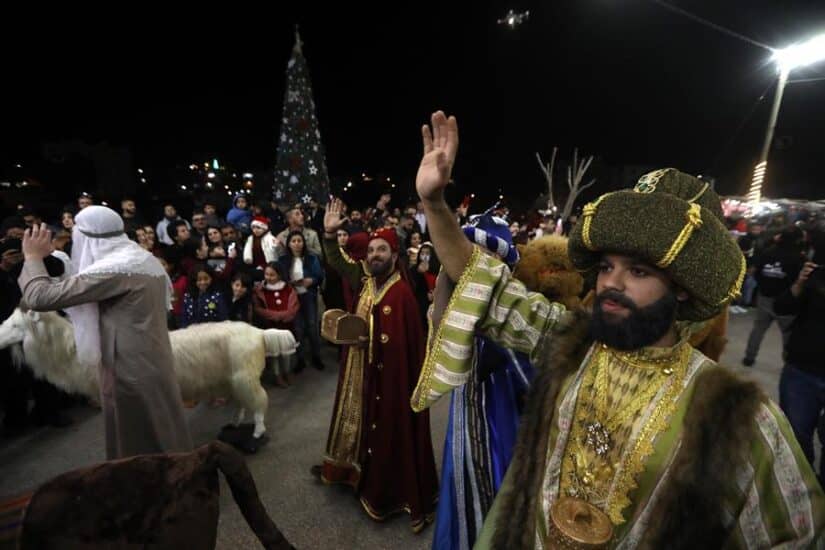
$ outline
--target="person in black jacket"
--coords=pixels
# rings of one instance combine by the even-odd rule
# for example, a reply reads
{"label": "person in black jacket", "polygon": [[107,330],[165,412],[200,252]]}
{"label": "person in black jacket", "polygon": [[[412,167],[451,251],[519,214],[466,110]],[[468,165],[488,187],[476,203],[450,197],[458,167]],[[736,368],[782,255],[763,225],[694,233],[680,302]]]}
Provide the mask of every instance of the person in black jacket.
{"label": "person in black jacket", "polygon": [[793,320],[791,316],[782,316],[774,313],[774,300],[789,288],[802,268],[804,260],[803,251],[804,234],[799,228],[791,226],[783,231],[774,244],[755,260],[749,271],[755,275],[758,286],[757,308],[752,330],[748,339],[743,365],[750,367],[754,364],[765,333],[774,321],[779,325],[783,339],[783,351],[787,344],[790,326]]}
{"label": "person in black jacket", "polygon": [[[789,289],[776,298],[774,308],[777,315],[795,315],[786,350],[786,361],[780,380],[780,406],[790,422],[800,446],[813,466],[814,460],[814,448],[813,435],[816,430],[821,442],[825,442],[825,233],[820,233],[814,241],[815,252],[814,261],[805,263],[796,280]],[[821,460],[818,473],[820,483],[825,482],[825,460]]]}
{"label": "person in black jacket", "polygon": [[[72,423],[71,418],[62,411],[65,395],[48,381],[35,379],[31,370],[24,364],[18,367],[14,363],[9,349],[2,349],[0,353],[0,408],[2,419],[2,435],[9,437],[22,434],[31,421],[38,425],[48,424],[57,427],[65,427]],[[0,300],[0,323],[6,320],[20,304],[22,294],[17,281],[23,266],[22,243],[20,237],[25,227],[23,220],[19,218],[7,218],[0,227]],[[49,256],[44,261],[50,276],[59,276],[63,274],[64,265],[57,257]],[[32,410],[28,410],[29,396],[33,398],[35,404]]]}

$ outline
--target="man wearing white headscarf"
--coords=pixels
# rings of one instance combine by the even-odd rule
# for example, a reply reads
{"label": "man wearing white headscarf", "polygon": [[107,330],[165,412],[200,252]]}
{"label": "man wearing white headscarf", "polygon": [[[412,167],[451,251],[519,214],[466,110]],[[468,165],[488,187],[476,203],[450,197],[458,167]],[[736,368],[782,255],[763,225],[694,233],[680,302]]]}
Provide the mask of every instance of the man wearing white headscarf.
{"label": "man wearing white headscarf", "polygon": [[184,417],[180,392],[173,367],[173,358],[166,323],[166,314],[172,295],[171,283],[159,261],[125,235],[122,218],[114,211],[103,206],[87,206],[76,216],[73,231],[72,276],[61,282],[50,281],[42,260],[51,253],[51,236],[45,225],[27,230],[22,245],[25,263],[18,281],[23,294],[23,302],[35,311],[65,309],[73,322],[78,359],[100,369],[101,402],[104,414],[107,459],[112,459],[141,454],[191,450],[192,443]]}

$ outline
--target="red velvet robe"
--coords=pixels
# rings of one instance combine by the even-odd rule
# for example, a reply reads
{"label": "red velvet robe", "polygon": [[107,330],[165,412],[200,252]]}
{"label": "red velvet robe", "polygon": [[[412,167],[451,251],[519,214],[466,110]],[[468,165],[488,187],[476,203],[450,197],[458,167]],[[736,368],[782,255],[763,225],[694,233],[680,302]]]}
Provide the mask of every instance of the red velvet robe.
{"label": "red velvet robe", "polygon": [[323,482],[349,484],[357,490],[363,507],[372,518],[380,521],[397,512],[406,511],[411,515],[413,530],[421,530],[432,520],[438,493],[437,477],[431,439],[428,412],[414,413],[410,405],[410,398],[417,382],[424,357],[425,339],[419,319],[418,306],[409,284],[395,272],[382,288],[375,290],[375,279],[369,278],[363,287],[356,312],[371,319],[371,335],[369,348],[349,347],[346,361],[341,373],[322,472]]}

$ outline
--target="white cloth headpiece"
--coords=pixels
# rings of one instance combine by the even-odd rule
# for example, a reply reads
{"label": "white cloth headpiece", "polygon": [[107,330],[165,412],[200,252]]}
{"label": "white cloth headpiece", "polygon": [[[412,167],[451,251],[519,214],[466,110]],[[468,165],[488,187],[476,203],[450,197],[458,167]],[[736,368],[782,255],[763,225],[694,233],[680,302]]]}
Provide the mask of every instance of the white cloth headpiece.
{"label": "white cloth headpiece", "polygon": [[[165,278],[167,306],[171,307],[173,291],[169,278],[164,268],[154,256],[126,237],[122,218],[114,211],[106,207],[93,205],[85,208],[75,217],[75,224],[72,234],[72,267],[73,275],[103,276],[117,274],[139,274]],[[78,359],[88,365],[99,366],[101,361],[101,342],[98,303],[93,302],[71,307],[66,310],[74,326],[75,337]]]}

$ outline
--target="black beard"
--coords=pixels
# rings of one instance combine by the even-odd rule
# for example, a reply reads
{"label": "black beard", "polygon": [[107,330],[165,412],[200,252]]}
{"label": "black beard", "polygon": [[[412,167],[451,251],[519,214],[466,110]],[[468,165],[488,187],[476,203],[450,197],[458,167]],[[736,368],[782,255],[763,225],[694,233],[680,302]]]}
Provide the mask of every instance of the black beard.
{"label": "black beard", "polygon": [[[592,338],[614,349],[625,351],[636,350],[654,343],[663,337],[674,323],[678,302],[674,293],[670,291],[664,296],[649,306],[641,308],[624,295],[615,291],[605,291],[596,297],[593,308],[593,313],[590,324],[590,331]],[[603,312],[600,305],[606,300],[612,300],[625,307],[629,310],[628,318],[615,320],[611,315]]]}
{"label": "black beard", "polygon": [[393,266],[393,262],[391,258],[385,262],[377,264],[370,262],[369,267],[371,273],[373,277],[380,278],[384,276],[389,274]]}

